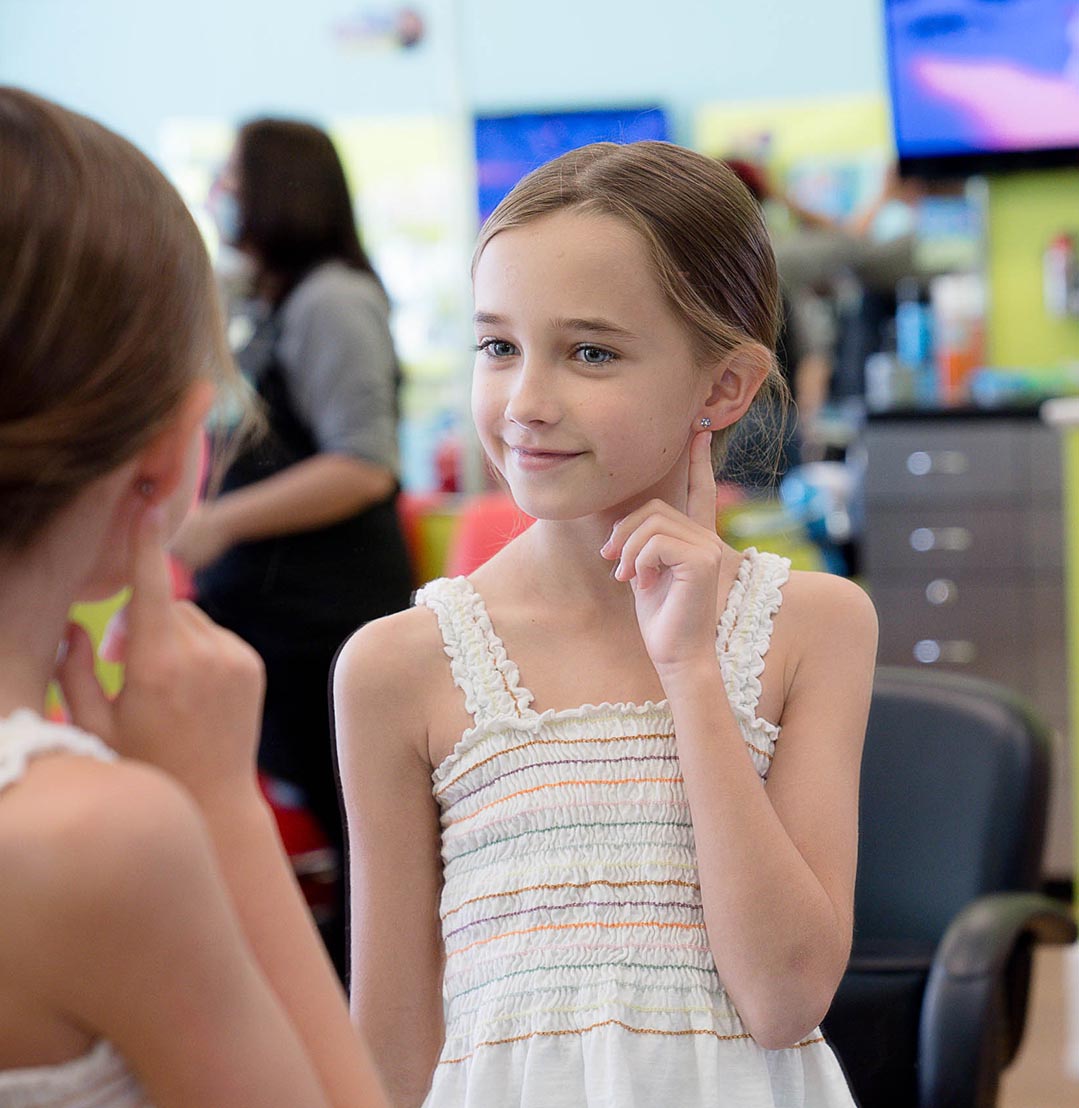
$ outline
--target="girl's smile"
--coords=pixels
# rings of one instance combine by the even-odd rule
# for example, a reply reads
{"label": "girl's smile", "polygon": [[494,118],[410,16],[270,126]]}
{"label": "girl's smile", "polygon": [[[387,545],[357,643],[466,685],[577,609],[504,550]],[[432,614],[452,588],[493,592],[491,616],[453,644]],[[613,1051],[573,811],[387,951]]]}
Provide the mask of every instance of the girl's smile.
{"label": "girl's smile", "polygon": [[583,452],[560,451],[530,447],[510,446],[510,454],[518,468],[530,471],[541,471],[555,468],[582,456]]}

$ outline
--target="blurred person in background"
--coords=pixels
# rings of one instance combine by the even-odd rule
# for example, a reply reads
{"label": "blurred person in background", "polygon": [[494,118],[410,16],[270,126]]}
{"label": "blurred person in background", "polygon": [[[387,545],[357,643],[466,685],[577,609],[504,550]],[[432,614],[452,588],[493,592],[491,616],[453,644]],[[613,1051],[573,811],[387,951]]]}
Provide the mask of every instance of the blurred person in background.
{"label": "blurred person in background", "polygon": [[[397,404],[400,370],[389,326],[390,301],[360,241],[342,164],[329,137],[315,125],[266,117],[243,125],[211,199],[224,243],[236,249],[249,266],[254,308],[248,342],[236,353],[242,372],[264,406],[269,428],[264,439],[235,458],[224,476],[219,494],[197,507],[173,543],[173,552],[194,574],[198,603],[206,612],[254,646],[267,666],[267,694],[259,753],[260,768],[268,777],[295,785],[340,858],[343,841],[327,692],[331,663],[339,644],[364,622],[407,608],[413,583],[395,506],[398,494]],[[344,971],[344,896],[340,889],[322,933],[340,974]]]}

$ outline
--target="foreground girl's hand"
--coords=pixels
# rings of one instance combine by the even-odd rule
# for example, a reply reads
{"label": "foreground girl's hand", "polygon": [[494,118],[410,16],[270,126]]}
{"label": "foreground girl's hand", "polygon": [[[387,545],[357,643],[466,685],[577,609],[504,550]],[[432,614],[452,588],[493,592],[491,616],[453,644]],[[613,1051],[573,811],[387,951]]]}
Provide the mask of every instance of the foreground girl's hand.
{"label": "foreground girl's hand", "polygon": [[67,654],[56,673],[74,724],[102,738],[121,755],[152,763],[176,778],[198,798],[255,784],[254,764],[264,684],[261,662],[256,653],[236,636],[212,623],[194,604],[173,600],[167,557],[163,547],[162,520],[149,510],[138,523],[133,556],[132,596],[117,628],[111,629],[112,659],[126,662],[124,687],[117,699],[109,701],[95,678],[93,648],[85,631],[73,624],[69,629]]}
{"label": "foreground girl's hand", "polygon": [[650,657],[661,678],[700,665],[715,667],[716,614],[721,566],[726,548],[715,530],[716,485],[710,459],[710,432],[697,433],[690,447],[687,512],[681,512],[661,500],[653,500],[618,522],[601,552],[604,557],[618,562],[614,577],[632,584],[638,622]]}

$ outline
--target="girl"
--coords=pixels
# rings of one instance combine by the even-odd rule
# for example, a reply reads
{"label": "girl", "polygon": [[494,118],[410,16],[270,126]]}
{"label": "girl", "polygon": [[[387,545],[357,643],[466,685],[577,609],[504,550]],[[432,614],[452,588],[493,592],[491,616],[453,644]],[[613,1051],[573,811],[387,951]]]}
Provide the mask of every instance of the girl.
{"label": "girl", "polygon": [[[216,190],[223,234],[252,264],[259,323],[237,359],[265,406],[272,433],[228,467],[220,494],[191,513],[172,548],[197,574],[198,603],[211,617],[256,648],[266,668],[267,688],[258,761],[267,774],[298,786],[338,855],[343,854],[343,833],[333,758],[327,687],[333,657],[343,640],[362,622],[407,608],[413,583],[397,514],[397,389],[399,369],[390,332],[388,299],[358,238],[344,171],[330,138],[315,126],[290,120],[260,119],[244,125]],[[341,975],[345,964],[343,881],[335,912],[323,933]]]}
{"label": "girl", "polygon": [[843,972],[851,939],[859,762],[871,686],[877,622],[867,597],[846,579],[789,571],[786,560],[751,549],[740,554],[717,539],[711,445],[719,456],[732,429],[774,381],[778,294],[773,257],[757,205],[725,167],[674,145],[587,146],[534,171],[503,202],[482,230],[474,264],[477,350],[472,411],[488,459],[534,524],[470,577],[428,584],[413,610],[364,627],[344,649],[336,675],[339,744],[353,862],[353,1005],[397,1106],[731,1106],[852,1105],[839,1065],[817,1029]]}
{"label": "girl", "polygon": [[[210,266],[195,226],[174,189],[133,146],[86,118],[14,89],[0,89],[0,273],[0,718],[0,1104],[7,1108],[208,1108],[384,1105],[382,1097],[258,793],[253,766],[261,697],[258,657],[191,607],[173,603],[163,544],[189,503],[198,469],[201,424],[228,359]],[[126,687],[111,703],[95,683],[91,643],[66,621],[71,602],[111,595],[126,583],[134,585],[125,634]],[[48,722],[41,715],[62,640],[67,650],[58,675],[76,727]]]}

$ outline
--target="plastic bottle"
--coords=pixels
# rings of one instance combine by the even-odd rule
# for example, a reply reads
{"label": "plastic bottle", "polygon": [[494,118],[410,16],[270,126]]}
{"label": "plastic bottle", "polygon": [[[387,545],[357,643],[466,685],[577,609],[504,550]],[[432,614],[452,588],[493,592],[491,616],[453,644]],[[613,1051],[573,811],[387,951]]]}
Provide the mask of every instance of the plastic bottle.
{"label": "plastic bottle", "polygon": [[984,285],[979,275],[962,273],[944,275],[934,278],[930,284],[930,297],[932,306],[939,401],[945,405],[957,405],[967,399],[969,378],[974,371],[982,367],[984,360],[984,323],[985,301]]}
{"label": "plastic bottle", "polygon": [[916,278],[908,277],[900,280],[896,287],[897,306],[896,315],[896,352],[900,363],[912,375],[914,383],[914,398],[921,404],[933,404],[937,395],[937,377],[933,359],[933,320],[929,306],[922,301],[920,283]]}

